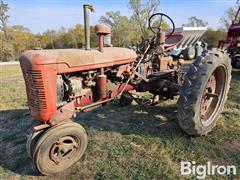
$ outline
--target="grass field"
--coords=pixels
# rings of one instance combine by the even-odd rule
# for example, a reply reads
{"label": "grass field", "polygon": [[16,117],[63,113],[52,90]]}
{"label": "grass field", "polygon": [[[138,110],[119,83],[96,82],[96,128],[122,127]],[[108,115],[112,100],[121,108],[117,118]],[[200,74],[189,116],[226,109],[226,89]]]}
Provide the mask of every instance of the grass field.
{"label": "grass field", "polygon": [[25,147],[26,137],[27,133],[34,124],[30,117],[27,113],[25,89],[24,83],[19,66],[15,65],[9,66],[1,66],[0,75],[1,86],[0,97],[0,145],[1,149],[0,162],[0,179],[67,179],[112,179],[184,179],[180,175],[180,161],[196,161],[197,164],[205,164],[210,160],[213,164],[224,165],[237,165],[238,177],[231,177],[221,176],[207,177],[217,179],[240,178],[240,88],[240,71],[233,71],[233,78],[228,100],[223,113],[213,131],[206,137],[202,137],[192,138],[183,133],[176,123],[176,110],[177,112],[176,100],[168,101],[155,107],[142,107],[135,105],[121,108],[116,104],[98,109],[88,113],[78,115],[77,121],[85,127],[88,134],[89,142],[87,150],[82,159],[66,171],[54,177],[45,177],[38,174],[31,160],[27,157]]}

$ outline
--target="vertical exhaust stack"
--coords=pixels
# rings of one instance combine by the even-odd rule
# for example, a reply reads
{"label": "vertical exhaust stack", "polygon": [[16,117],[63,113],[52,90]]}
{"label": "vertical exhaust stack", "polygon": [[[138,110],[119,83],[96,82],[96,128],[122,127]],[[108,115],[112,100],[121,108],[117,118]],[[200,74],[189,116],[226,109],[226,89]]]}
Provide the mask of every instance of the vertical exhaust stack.
{"label": "vertical exhaust stack", "polygon": [[90,46],[90,31],[89,16],[89,11],[94,12],[94,9],[92,5],[88,4],[84,4],[83,6],[84,12],[84,23],[85,39],[85,48],[86,50],[90,50],[91,49]]}

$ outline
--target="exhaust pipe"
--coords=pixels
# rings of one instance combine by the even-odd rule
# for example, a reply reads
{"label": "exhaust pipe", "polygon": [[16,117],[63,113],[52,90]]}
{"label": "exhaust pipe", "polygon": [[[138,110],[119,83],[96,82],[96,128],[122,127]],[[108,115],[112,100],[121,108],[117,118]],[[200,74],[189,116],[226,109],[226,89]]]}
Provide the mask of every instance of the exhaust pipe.
{"label": "exhaust pipe", "polygon": [[85,48],[86,50],[90,50],[91,49],[90,46],[90,31],[89,16],[89,11],[94,12],[94,9],[92,5],[88,4],[84,4],[83,6],[84,12],[84,23],[85,39]]}

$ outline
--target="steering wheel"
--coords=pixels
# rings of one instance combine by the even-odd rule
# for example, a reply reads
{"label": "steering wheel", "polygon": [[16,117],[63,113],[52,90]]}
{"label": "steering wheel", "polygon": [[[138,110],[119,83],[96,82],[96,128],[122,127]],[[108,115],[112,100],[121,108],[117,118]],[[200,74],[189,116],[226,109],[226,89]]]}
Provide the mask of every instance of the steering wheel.
{"label": "steering wheel", "polygon": [[[155,33],[159,32],[161,30],[167,33],[165,34],[167,35],[172,35],[174,33],[175,29],[175,25],[173,21],[168,15],[161,13],[156,13],[152,15],[149,19],[149,27],[152,32]],[[164,29],[162,26],[163,22],[170,22],[171,24],[170,28],[171,27],[173,28],[169,29]],[[152,22],[158,15],[160,18],[160,23],[158,23],[158,26],[154,25],[154,22]],[[167,21],[164,21],[164,19],[165,17]],[[156,22],[156,19],[155,20]]]}

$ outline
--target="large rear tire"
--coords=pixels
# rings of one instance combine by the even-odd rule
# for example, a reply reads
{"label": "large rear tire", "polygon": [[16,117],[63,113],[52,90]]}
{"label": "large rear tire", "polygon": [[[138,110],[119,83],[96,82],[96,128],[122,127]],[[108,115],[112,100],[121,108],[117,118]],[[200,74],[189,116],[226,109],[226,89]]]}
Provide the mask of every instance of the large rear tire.
{"label": "large rear tire", "polygon": [[204,57],[202,56],[198,57],[190,67],[189,71],[186,73],[184,82],[180,91],[180,97],[178,103],[178,121],[180,126],[184,131],[190,135],[205,135],[213,129],[220,114],[223,109],[225,102],[227,98],[227,94],[229,90],[231,78],[231,62],[229,57],[225,53],[218,51],[208,52]]}
{"label": "large rear tire", "polygon": [[35,165],[39,172],[45,175],[52,175],[57,173],[63,171],[79,160],[85,151],[87,146],[87,135],[84,129],[81,125],[72,122],[68,122],[54,126],[50,128],[41,136],[36,144],[33,157]]}

